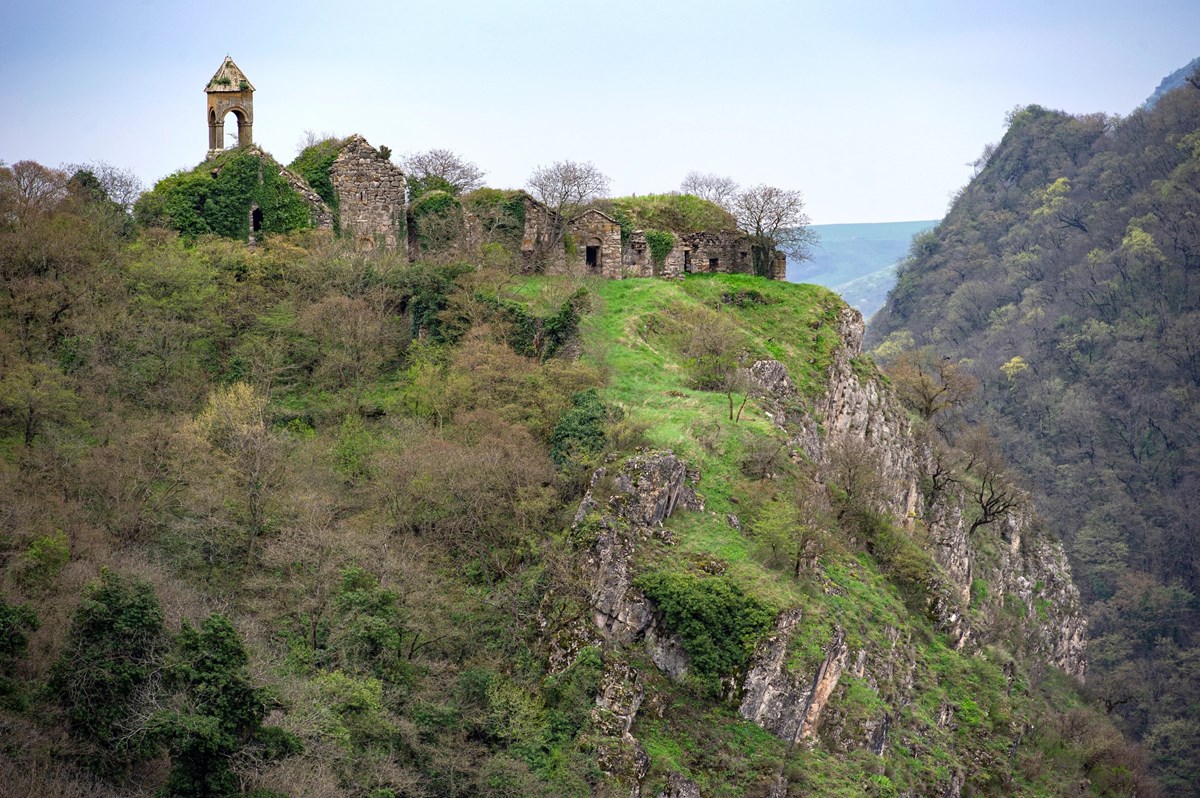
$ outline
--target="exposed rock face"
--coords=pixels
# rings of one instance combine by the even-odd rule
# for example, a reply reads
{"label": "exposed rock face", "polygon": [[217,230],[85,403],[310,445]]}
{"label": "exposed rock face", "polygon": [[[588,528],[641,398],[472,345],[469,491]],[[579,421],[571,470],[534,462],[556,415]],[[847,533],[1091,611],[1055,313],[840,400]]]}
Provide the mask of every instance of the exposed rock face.
{"label": "exposed rock face", "polygon": [[[598,468],[574,518],[576,531],[596,534],[584,566],[590,580],[591,624],[580,624],[551,645],[551,667],[565,667],[583,645],[596,643],[608,648],[643,643],[656,667],[676,679],[687,673],[688,660],[679,640],[660,629],[654,605],[633,586],[633,556],[637,542],[665,534],[661,525],[677,507],[701,510],[704,505],[692,486],[699,480],[675,454],[667,451],[635,455],[615,469]],[[637,668],[607,657],[592,717],[593,727],[602,739],[597,751],[598,763],[607,773],[632,784],[632,796],[640,795],[639,784],[649,770],[649,757],[630,731],[644,697],[643,676]],[[671,795],[699,796],[698,788],[686,779],[677,783]]]}
{"label": "exposed rock face", "polygon": [[629,731],[645,696],[641,673],[636,669],[618,662],[610,662],[605,665],[595,706],[591,714],[594,731],[614,742],[599,747],[597,752],[598,764],[607,774],[622,778],[636,785],[648,772],[650,761],[644,749]]}
{"label": "exposed rock face", "polygon": [[826,657],[814,674],[793,673],[788,670],[786,661],[792,634],[802,619],[801,609],[797,608],[783,612],[777,621],[774,633],[759,646],[743,684],[743,699],[738,711],[742,717],[756,723],[781,738],[793,742],[813,739],[824,707],[836,686],[847,661],[848,649],[840,631],[826,649]]}
{"label": "exposed rock face", "polygon": [[[701,510],[702,504],[691,485],[695,482],[683,461],[669,451],[633,456],[611,477],[607,468],[598,469],[593,476],[589,490],[581,502],[575,520],[577,526],[593,518],[598,535],[588,556],[587,569],[592,575],[591,603],[594,626],[605,639],[625,643],[646,635],[654,621],[654,608],[632,585],[632,559],[637,540],[660,533],[656,530],[678,505]],[[683,672],[682,651],[676,644],[651,633],[652,653],[679,676]]]}
{"label": "exposed rock face", "polygon": [[[864,441],[878,458],[881,474],[889,485],[890,510],[902,518],[918,510],[919,494],[917,487],[919,453],[914,445],[911,425],[906,414],[876,380],[861,381],[854,372],[853,360],[860,356],[865,324],[858,310],[846,306],[839,315],[835,328],[843,344],[835,352],[827,376],[827,391],[818,402],[799,441],[809,456],[818,461],[824,457],[827,447],[841,439],[851,437]],[[815,427],[817,419],[823,424],[824,436],[819,435]]]}
{"label": "exposed rock face", "polygon": [[1086,674],[1087,623],[1082,613],[1079,590],[1073,582],[1063,548],[1058,542],[1036,532],[1036,523],[1026,516],[1017,513],[1002,520],[1001,538],[1010,544],[1003,552],[998,579],[990,580],[995,596],[993,600],[998,606],[1006,596],[1015,597],[1020,603],[1029,622],[1026,629],[1030,648],[1040,658],[1082,681]]}
{"label": "exposed rock face", "polygon": [[[887,509],[915,528],[918,517],[926,521],[933,557],[944,570],[947,588],[933,596],[932,611],[942,628],[960,649],[973,639],[981,643],[1012,630],[997,624],[1006,596],[1015,597],[1024,609],[1026,648],[1036,656],[1082,680],[1086,667],[1086,623],[1061,545],[1045,534],[1030,534],[1031,520],[1017,513],[997,522],[1004,527],[978,534],[1000,535],[1000,556],[990,555],[984,567],[968,536],[967,501],[962,489],[946,488],[927,506],[917,486],[933,455],[918,442],[907,417],[891,394],[878,381],[859,379],[852,366],[860,352],[863,324],[858,311],[846,308],[838,319],[838,331],[843,341],[829,369],[827,389],[811,414],[803,412],[785,366],[771,359],[753,364],[748,374],[776,424],[792,434],[792,444],[818,463],[827,462],[839,440],[863,441],[876,458],[887,485]],[[810,744],[827,714],[831,744],[843,751],[856,746],[882,752],[894,709],[847,727],[837,708],[825,711],[843,673],[851,672],[895,709],[911,697],[915,654],[893,629],[891,649],[848,651],[840,634],[825,648],[825,659],[810,673],[791,672],[786,664],[789,642],[801,619],[799,609],[781,614],[774,633],[758,647],[745,680],[739,713],[785,740]],[[986,609],[975,612],[979,628],[972,629],[964,609],[972,602],[971,587],[976,577],[983,577],[990,591]],[[962,785],[952,779],[947,794],[956,794]]]}
{"label": "exposed rock face", "polygon": [[668,778],[668,784],[666,790],[658,794],[657,798],[701,798],[701,793],[697,784],[691,780],[675,773],[671,773]]}

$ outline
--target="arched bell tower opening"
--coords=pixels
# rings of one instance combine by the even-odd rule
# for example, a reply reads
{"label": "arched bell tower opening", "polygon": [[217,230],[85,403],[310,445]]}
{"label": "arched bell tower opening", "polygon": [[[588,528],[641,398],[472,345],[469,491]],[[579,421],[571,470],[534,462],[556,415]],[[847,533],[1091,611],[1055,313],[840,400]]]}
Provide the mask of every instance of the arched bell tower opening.
{"label": "arched bell tower opening", "polygon": [[212,158],[226,149],[225,136],[225,121],[228,114],[233,114],[237,125],[237,147],[244,147],[253,143],[253,87],[238,66],[228,56],[206,86],[209,139],[207,157]]}

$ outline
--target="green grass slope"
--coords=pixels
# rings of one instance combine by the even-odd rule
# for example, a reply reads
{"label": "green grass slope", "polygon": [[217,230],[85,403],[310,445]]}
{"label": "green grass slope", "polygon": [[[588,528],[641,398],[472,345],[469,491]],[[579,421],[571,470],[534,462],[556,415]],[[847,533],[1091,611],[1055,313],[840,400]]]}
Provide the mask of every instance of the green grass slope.
{"label": "green grass slope", "polygon": [[[1062,783],[1060,769],[1080,770],[1082,759],[1053,720],[1069,710],[1091,719],[1070,679],[1041,673],[1031,680],[1025,664],[1000,648],[975,657],[956,651],[934,630],[918,596],[891,579],[876,560],[853,541],[863,533],[831,521],[814,571],[798,576],[773,533],[780,511],[807,476],[783,457],[766,476],[750,468],[754,453],[783,446],[783,435],[751,400],[737,422],[729,421],[727,396],[693,387],[693,364],[680,348],[679,338],[717,315],[731,325],[746,364],[767,356],[788,366],[805,403],[817,397],[838,339],[831,326],[843,304],[835,294],[817,286],[770,282],[746,276],[704,275],[677,282],[650,280],[601,281],[589,285],[597,301],[582,326],[583,354],[607,375],[601,398],[622,408],[653,448],[670,448],[700,470],[705,511],[678,511],[667,523],[672,545],[645,540],[637,556],[640,573],[724,579],[774,611],[802,606],[804,621],[792,644],[788,667],[810,679],[839,629],[852,650],[885,651],[895,645],[887,635],[898,632],[913,661],[916,697],[904,700],[885,679],[876,684],[847,675],[838,685],[826,713],[828,730],[814,749],[791,747],[737,716],[736,703],[720,700],[692,682],[673,683],[636,654],[633,662],[648,674],[647,693],[660,712],[643,712],[633,729],[651,756],[650,788],[657,790],[672,771],[696,780],[705,796],[757,795],[767,780],[783,774],[791,784],[789,795],[863,795],[923,795],[944,789],[955,779],[977,795],[1076,795]],[[882,756],[865,751],[861,730],[885,717],[891,730]],[[1123,776],[1098,767],[1090,772],[1109,781],[1093,794],[1120,794]],[[1035,728],[1041,731],[1014,744],[1013,728]],[[538,280],[522,288],[525,293],[545,285]]]}

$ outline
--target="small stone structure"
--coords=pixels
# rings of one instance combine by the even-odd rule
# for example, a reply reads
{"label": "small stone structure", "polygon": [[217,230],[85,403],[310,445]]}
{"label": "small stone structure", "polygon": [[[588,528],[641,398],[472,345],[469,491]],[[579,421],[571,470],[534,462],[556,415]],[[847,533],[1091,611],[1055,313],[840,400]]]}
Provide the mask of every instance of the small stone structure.
{"label": "small stone structure", "polygon": [[[675,245],[660,262],[655,262],[644,230],[634,230],[623,243],[619,222],[595,208],[586,210],[566,223],[562,244],[554,245],[555,212],[525,194],[525,228],[521,249],[525,261],[530,264],[537,263],[550,273],[585,273],[615,279],[630,277],[679,277],[692,273],[728,273],[755,274],[754,249],[750,237],[739,231],[705,231],[675,235]],[[786,255],[774,250],[765,277],[784,281],[786,274]]]}
{"label": "small stone structure", "polygon": [[[334,227],[334,214],[324,201],[309,185],[303,178],[280,164],[271,155],[252,143],[245,149],[246,153],[260,160],[260,184],[264,169],[277,170],[279,175],[305,202],[309,207],[309,220],[313,228],[331,231]],[[257,203],[252,203],[248,209],[249,217],[249,243],[256,243],[265,220],[264,213]]]}
{"label": "small stone structure", "polygon": [[240,68],[227,56],[205,88],[207,99],[207,116],[209,135],[207,159],[219,154],[224,150],[224,120],[227,114],[234,113],[238,124],[238,148],[253,144],[253,96],[254,88]]}
{"label": "small stone structure", "polygon": [[[575,260],[582,257],[585,270],[590,274],[613,278],[621,278],[623,266],[620,225],[612,218],[598,210],[589,209],[571,221],[568,227]],[[564,261],[571,250],[564,247]]]}
{"label": "small stone structure", "polygon": [[348,138],[330,168],[330,178],[338,199],[338,212],[342,234],[352,237],[357,248],[364,250],[374,249],[378,244],[391,250],[406,244],[406,179],[402,170],[386,159],[360,135],[355,134]]}

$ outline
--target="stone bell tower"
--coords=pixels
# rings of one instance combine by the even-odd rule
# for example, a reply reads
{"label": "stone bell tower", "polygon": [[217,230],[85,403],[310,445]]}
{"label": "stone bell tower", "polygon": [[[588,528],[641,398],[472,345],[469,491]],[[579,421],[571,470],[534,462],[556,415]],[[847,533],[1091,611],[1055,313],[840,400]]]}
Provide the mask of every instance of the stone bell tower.
{"label": "stone bell tower", "polygon": [[224,121],[227,114],[233,113],[237,119],[238,147],[243,147],[253,143],[252,129],[253,119],[253,96],[254,88],[241,70],[227,55],[223,63],[206,86],[209,139],[207,157],[211,158],[224,151]]}

